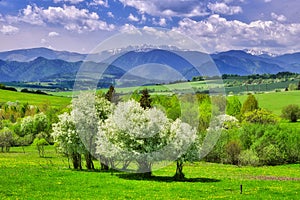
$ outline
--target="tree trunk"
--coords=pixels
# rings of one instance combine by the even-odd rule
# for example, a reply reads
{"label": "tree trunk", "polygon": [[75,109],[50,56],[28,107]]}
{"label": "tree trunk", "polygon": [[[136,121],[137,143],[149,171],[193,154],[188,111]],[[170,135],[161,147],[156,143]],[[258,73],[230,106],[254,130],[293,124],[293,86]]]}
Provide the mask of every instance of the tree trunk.
{"label": "tree trunk", "polygon": [[86,153],[85,154],[86,166],[88,170],[94,170],[94,165],[92,159],[93,159],[92,155],[88,152]]}
{"label": "tree trunk", "polygon": [[138,161],[138,171],[137,171],[143,179],[144,178],[148,178],[152,176],[152,165],[151,163],[146,161],[145,159],[142,159]]}
{"label": "tree trunk", "polygon": [[73,153],[72,156],[73,165],[74,169],[80,169],[81,170],[82,169],[81,160],[81,155],[78,153]]}
{"label": "tree trunk", "polygon": [[126,170],[130,164],[131,162],[131,160],[125,160],[123,163],[123,165],[122,170]]}
{"label": "tree trunk", "polygon": [[108,159],[103,156],[100,156],[100,160],[101,170],[106,171],[110,170],[109,169],[109,166]]}
{"label": "tree trunk", "polygon": [[181,161],[177,161],[176,174],[174,175],[174,179],[177,180],[183,180],[185,177],[183,171],[183,162]]}

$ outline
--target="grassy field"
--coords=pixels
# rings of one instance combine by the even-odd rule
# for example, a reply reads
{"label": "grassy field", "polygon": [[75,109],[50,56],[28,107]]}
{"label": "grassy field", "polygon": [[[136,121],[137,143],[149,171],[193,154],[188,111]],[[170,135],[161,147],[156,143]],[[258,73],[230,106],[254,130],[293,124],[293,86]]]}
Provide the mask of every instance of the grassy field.
{"label": "grassy field", "polygon": [[63,107],[71,103],[71,98],[62,97],[54,96],[42,95],[32,94],[17,92],[10,91],[4,90],[0,90],[0,102],[7,102],[9,101],[13,102],[18,101],[22,103],[28,103],[32,105],[36,105],[49,104],[52,106],[59,107]]}
{"label": "grassy field", "polygon": [[[46,147],[46,158],[39,158],[37,151],[32,147],[26,147],[24,154],[22,148],[11,148],[12,153],[0,153],[0,199],[230,199],[297,199],[300,194],[300,165],[291,165],[268,167],[241,167],[200,162],[201,163],[188,164],[183,168],[187,178],[185,182],[176,182],[171,179],[175,169],[175,164],[154,172],[155,176],[151,179],[145,180],[138,180],[131,174],[116,172],[113,173],[80,171],[76,171],[68,169],[67,159],[55,153],[53,146]],[[240,194],[240,185],[243,184],[243,194]]]}
{"label": "grassy field", "polygon": [[[296,104],[300,106],[300,91],[291,91],[287,92],[274,92],[259,94],[255,94],[256,99],[257,98],[259,105],[259,107],[267,109],[273,112],[278,115],[282,114],[281,113],[282,108],[290,104]],[[242,103],[246,100],[247,96],[248,95],[242,95],[238,97]]]}
{"label": "grassy field", "polygon": [[[73,93],[69,92],[53,93],[53,96],[38,95],[34,94],[30,94],[18,92],[13,92],[4,90],[0,90],[0,102],[14,101],[18,101],[26,103],[27,102],[33,105],[41,105],[45,103],[49,103],[53,106],[65,106],[70,104]],[[291,91],[287,92],[270,92],[258,94],[255,94],[261,108],[264,108],[274,112],[275,114],[280,115],[283,107],[292,104],[298,104],[300,107],[300,91]],[[155,90],[158,94],[160,90],[164,88],[164,86],[153,86],[149,89]],[[238,97],[242,103],[247,99],[247,95],[239,95]],[[124,88],[121,92],[128,92],[129,90],[140,89],[138,88]],[[174,84],[171,88],[176,86],[178,84]],[[104,89],[103,92],[107,92]],[[187,84],[185,87],[188,88]],[[117,90],[118,92],[118,87]]]}

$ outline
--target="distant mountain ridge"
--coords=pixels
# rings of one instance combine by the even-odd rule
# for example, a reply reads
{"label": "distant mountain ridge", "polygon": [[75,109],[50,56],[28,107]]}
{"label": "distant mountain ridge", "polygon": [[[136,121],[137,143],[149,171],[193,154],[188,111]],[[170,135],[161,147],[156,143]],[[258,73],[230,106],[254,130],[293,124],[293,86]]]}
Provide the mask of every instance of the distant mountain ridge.
{"label": "distant mountain ridge", "polygon": [[[164,68],[160,72],[170,74],[164,78],[173,81],[181,76],[174,76],[175,71],[182,75],[185,79],[190,79],[194,76],[203,75],[213,75],[211,58],[213,60],[221,74],[234,74],[243,75],[268,73],[273,74],[280,72],[287,71],[300,73],[300,53],[287,54],[276,56],[267,55],[263,51],[261,55],[256,55],[252,52],[239,50],[234,50],[212,54],[210,55],[199,52],[175,49],[170,46],[168,50],[147,48],[135,50],[132,48],[106,51],[99,54],[94,54],[90,55],[64,51],[56,51],[45,48],[23,49],[4,52],[0,52],[0,82],[25,81],[54,81],[59,79],[74,80],[77,72],[84,61],[89,62],[95,67],[103,65],[99,61],[103,61],[110,64],[105,74],[112,79],[119,79],[127,72],[132,70],[137,66],[145,67],[134,72],[130,75],[139,75],[144,71],[146,75],[150,73],[148,63],[155,63]],[[204,74],[201,74],[184,58],[199,59],[199,66],[195,66]],[[160,68],[155,68],[156,72],[154,74],[158,79],[162,79],[159,73]],[[153,76],[153,81],[157,78]]]}
{"label": "distant mountain ridge", "polygon": [[42,48],[22,49],[14,50],[2,52],[0,52],[0,59],[3,60],[8,61],[12,61],[27,62],[32,61],[39,57],[43,57],[50,60],[53,59],[58,59],[70,62],[75,62],[85,60],[87,54],[81,54],[73,52],[63,51],[58,51],[46,48],[40,47]]}

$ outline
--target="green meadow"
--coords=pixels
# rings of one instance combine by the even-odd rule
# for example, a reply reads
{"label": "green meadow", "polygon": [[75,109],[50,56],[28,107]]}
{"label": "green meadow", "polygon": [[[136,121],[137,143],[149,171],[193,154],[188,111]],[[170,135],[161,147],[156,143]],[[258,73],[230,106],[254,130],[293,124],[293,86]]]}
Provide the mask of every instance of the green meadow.
{"label": "green meadow", "polygon": [[[267,109],[280,116],[282,108],[290,104],[296,104],[300,106],[300,91],[289,91],[287,92],[271,92],[267,93],[255,94],[256,99],[258,100],[259,106],[259,107]],[[240,95],[239,98],[242,104],[246,99],[248,95]]]}
{"label": "green meadow", "polygon": [[0,102],[13,102],[18,101],[21,103],[28,103],[31,105],[35,105],[39,106],[44,104],[48,104],[55,107],[63,107],[71,103],[71,98],[61,97],[57,96],[43,95],[34,94],[17,92],[10,91],[4,90],[0,90]]}
{"label": "green meadow", "polygon": [[[154,176],[148,179],[141,179],[134,174],[123,172],[112,171],[106,172],[82,170],[83,171],[76,171],[69,168],[68,159],[60,154],[56,153],[54,146],[46,146],[45,157],[39,157],[37,150],[33,146],[22,147],[12,147],[10,153],[0,153],[0,199],[230,199],[297,199],[300,195],[300,164],[283,165],[277,166],[250,167],[241,167],[232,165],[216,164],[204,162],[190,163],[186,163],[184,167],[184,172],[187,178],[183,181],[174,181],[173,177],[176,167],[175,163],[153,172]],[[56,94],[60,96],[50,96],[0,90],[0,102],[15,101],[37,105],[49,104],[55,107],[63,107],[71,103],[71,97],[61,97],[68,95]],[[292,91],[290,92],[275,92],[255,94],[260,106],[272,111],[279,116],[282,108],[289,104],[296,104],[300,105],[300,91]],[[296,128],[300,128],[299,123],[289,123],[284,121],[280,123],[285,123]],[[238,95],[239,99],[243,103],[248,95]],[[98,161],[94,161],[96,169],[100,168]],[[153,86],[157,91],[164,86]]]}
{"label": "green meadow", "polygon": [[[240,167],[229,165],[215,164],[202,162],[185,164],[184,171],[186,177],[185,181],[179,182],[173,181],[172,176],[175,172],[175,163],[167,167],[154,172],[154,177],[148,179],[140,180],[133,174],[121,172],[76,171],[69,169],[68,166],[67,158],[55,153],[54,146],[46,146],[45,158],[40,158],[35,148],[27,146],[24,150],[18,146],[11,149],[11,153],[0,153],[0,199],[230,199],[295,199],[299,198],[300,192],[300,164],[263,167]],[[242,195],[240,189],[241,184],[243,188]]]}

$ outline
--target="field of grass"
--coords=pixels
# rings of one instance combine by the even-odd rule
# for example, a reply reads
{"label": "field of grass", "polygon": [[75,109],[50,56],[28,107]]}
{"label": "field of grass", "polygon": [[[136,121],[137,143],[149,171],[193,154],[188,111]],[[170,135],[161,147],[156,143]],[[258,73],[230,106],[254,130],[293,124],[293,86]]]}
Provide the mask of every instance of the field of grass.
{"label": "field of grass", "polygon": [[[267,109],[273,112],[278,115],[282,114],[281,113],[282,108],[290,104],[296,104],[300,106],[300,91],[290,91],[286,92],[274,92],[258,94],[255,94],[256,99],[258,100],[259,106],[259,107]],[[239,98],[242,104],[246,99],[248,95],[240,95]]]}
{"label": "field of grass", "polygon": [[[300,194],[300,164],[269,167],[240,167],[228,165],[214,164],[201,162],[199,163],[188,164],[183,168],[187,178],[185,182],[176,182],[171,179],[175,169],[175,164],[154,172],[154,177],[147,180],[138,180],[134,174],[129,174],[122,172],[102,172],[76,171],[68,169],[67,159],[55,153],[54,147],[48,146],[45,153],[46,157],[42,158],[38,157],[37,151],[32,147],[26,147],[24,154],[22,148],[15,147],[11,149],[12,153],[0,153],[0,199],[227,199],[231,198],[236,199],[297,199]],[[240,185],[243,184],[243,194],[240,194]]]}
{"label": "field of grass", "polygon": [[9,101],[13,102],[18,101],[22,103],[28,103],[32,105],[37,105],[48,104],[52,106],[59,107],[63,107],[71,103],[71,98],[62,97],[46,95],[41,95],[25,93],[9,91],[5,90],[0,90],[0,102],[4,102],[4,103]]}

